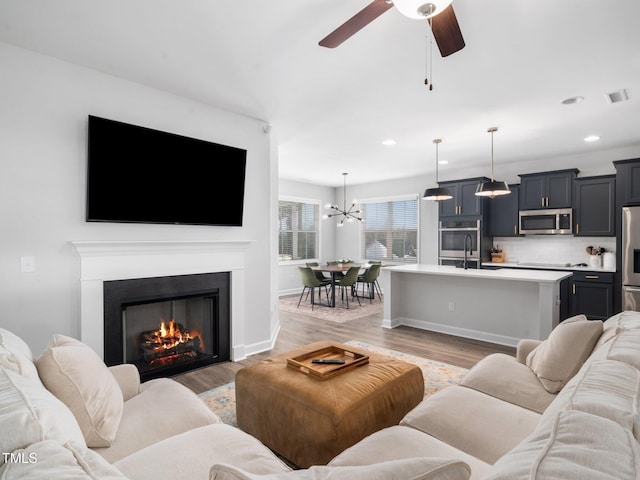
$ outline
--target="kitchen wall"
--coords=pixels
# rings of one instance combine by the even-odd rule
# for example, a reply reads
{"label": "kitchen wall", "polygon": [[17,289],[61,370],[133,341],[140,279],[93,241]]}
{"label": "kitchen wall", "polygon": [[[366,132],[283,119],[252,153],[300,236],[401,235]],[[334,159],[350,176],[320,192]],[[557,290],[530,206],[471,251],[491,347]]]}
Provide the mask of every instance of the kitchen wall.
{"label": "kitchen wall", "polygon": [[[80,260],[70,241],[111,240],[247,240],[252,242],[247,251],[245,325],[244,339],[249,352],[253,346],[269,344],[278,328],[277,289],[273,287],[277,255],[276,207],[277,203],[277,157],[270,135],[264,133],[262,122],[35,53],[0,43],[0,106],[0,214],[2,221],[0,240],[0,325],[23,337],[38,355],[54,332],[79,337],[79,298]],[[91,114],[248,149],[244,225],[238,228],[195,226],[88,223],[84,221],[87,136],[87,117]],[[21,256],[35,256],[35,273],[21,273]],[[224,188],[224,178],[212,178],[211,188]]]}

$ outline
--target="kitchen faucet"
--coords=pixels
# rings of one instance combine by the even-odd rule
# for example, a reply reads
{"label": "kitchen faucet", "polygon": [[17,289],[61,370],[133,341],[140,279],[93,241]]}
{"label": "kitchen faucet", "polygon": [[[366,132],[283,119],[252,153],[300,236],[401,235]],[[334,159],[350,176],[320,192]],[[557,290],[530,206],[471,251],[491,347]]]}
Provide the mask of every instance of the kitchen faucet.
{"label": "kitchen faucet", "polygon": [[468,269],[467,245],[467,239],[469,242],[469,255],[473,254],[472,248],[472,244],[473,240],[471,235],[467,234],[464,241],[464,256],[463,267],[465,270]]}

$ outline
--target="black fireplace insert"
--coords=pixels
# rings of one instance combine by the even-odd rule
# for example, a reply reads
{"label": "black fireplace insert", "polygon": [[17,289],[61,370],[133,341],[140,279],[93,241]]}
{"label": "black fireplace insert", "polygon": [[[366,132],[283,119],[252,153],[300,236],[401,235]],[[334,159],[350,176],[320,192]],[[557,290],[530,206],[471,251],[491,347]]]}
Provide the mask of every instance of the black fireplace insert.
{"label": "black fireplace insert", "polygon": [[142,380],[172,375],[215,363],[230,360],[230,272],[200,274],[130,279],[104,282],[104,341],[105,363],[109,366],[124,363],[132,363],[138,368]]}

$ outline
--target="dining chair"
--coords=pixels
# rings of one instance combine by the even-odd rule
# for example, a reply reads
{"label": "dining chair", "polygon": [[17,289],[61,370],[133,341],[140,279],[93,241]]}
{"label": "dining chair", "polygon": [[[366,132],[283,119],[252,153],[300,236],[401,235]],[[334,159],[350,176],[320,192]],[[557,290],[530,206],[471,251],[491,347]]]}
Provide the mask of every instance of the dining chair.
{"label": "dining chair", "polygon": [[[324,274],[324,272],[316,271],[314,271],[315,276],[321,281],[327,284],[328,286],[331,282],[331,277]],[[306,266],[309,267],[318,267],[320,263],[316,262],[306,262]]]}
{"label": "dining chair", "polygon": [[[310,267],[304,266],[300,266],[298,267],[303,285],[303,290],[300,297],[298,302],[297,307],[298,308],[306,290],[309,289],[311,293],[311,299],[312,311],[315,304],[314,297],[314,290],[317,286],[318,290],[318,295],[320,299],[321,293],[321,287],[325,285],[317,278],[314,271]],[[327,295],[327,301],[329,301],[328,294]]]}
{"label": "dining chair", "polygon": [[[327,261],[327,266],[336,266],[340,263],[337,261]],[[341,272],[336,272],[336,276],[339,277],[344,277],[345,273]]]}
{"label": "dining chair", "polygon": [[382,301],[380,291],[376,283],[378,277],[380,273],[381,264],[374,263],[362,274],[358,275],[358,283],[362,283],[363,291],[364,296],[364,287],[366,283],[369,298],[371,303],[373,298],[375,298],[375,293],[376,291],[381,302]]}
{"label": "dining chair", "polygon": [[349,295],[355,296],[358,301],[359,305],[361,305],[357,292],[356,286],[358,278],[360,267],[358,266],[354,266],[349,268],[342,278],[337,282],[336,281],[336,286],[338,286],[342,293],[342,298],[345,299],[345,291],[348,287],[351,291],[346,295],[347,307],[349,309]]}

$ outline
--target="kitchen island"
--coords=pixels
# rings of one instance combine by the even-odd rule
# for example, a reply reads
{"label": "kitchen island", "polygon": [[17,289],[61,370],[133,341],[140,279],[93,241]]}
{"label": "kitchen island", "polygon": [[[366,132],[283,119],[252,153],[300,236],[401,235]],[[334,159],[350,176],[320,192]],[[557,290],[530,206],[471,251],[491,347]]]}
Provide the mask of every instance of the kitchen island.
{"label": "kitchen island", "polygon": [[465,269],[448,266],[420,264],[401,266],[381,268],[381,280],[385,297],[382,327],[391,328],[403,325],[506,345],[515,346],[521,338],[545,339],[559,322],[560,281],[571,276],[571,272],[513,269],[488,270],[480,269]]}

